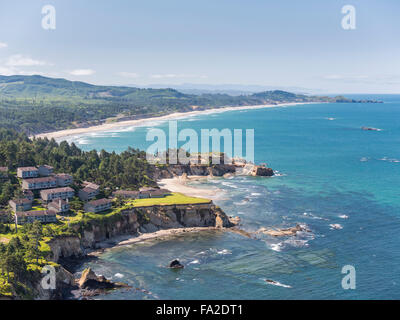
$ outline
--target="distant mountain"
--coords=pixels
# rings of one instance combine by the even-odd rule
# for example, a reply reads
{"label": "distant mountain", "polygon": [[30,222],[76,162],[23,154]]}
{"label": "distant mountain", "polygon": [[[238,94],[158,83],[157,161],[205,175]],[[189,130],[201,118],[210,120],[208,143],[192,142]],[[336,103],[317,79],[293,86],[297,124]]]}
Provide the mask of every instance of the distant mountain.
{"label": "distant mountain", "polygon": [[98,124],[108,121],[117,121],[155,116],[176,112],[183,112],[228,106],[236,106],[272,104],[295,102],[358,102],[344,97],[333,98],[303,95],[280,90],[267,91],[237,95],[231,95],[224,93],[211,93],[193,94],[183,93],[171,88],[140,88],[124,86],[104,86],[94,85],[83,82],[44,77],[39,75],[29,76],[14,75],[16,76],[0,76],[0,126],[21,130],[29,133],[33,133]]}
{"label": "distant mountain", "polygon": [[104,86],[94,85],[78,81],[71,81],[64,79],[49,78],[37,75],[29,76],[0,76],[0,97],[5,98],[24,98],[41,97],[45,98],[64,97],[87,98],[134,98],[138,96],[149,95],[154,95],[161,96],[165,95],[178,97],[183,95],[175,90],[169,89],[162,90],[156,89],[146,89],[118,86]]}
{"label": "distant mountain", "polygon": [[171,85],[161,84],[139,85],[129,85],[130,87],[153,88],[163,88],[170,87],[179,91],[183,93],[200,95],[204,93],[211,94],[226,94],[235,96],[242,95],[247,95],[259,92],[279,90],[288,91],[300,94],[306,94],[315,91],[310,89],[298,87],[291,87],[269,86],[253,85],[231,84],[204,84],[186,83],[181,84],[177,84]]}

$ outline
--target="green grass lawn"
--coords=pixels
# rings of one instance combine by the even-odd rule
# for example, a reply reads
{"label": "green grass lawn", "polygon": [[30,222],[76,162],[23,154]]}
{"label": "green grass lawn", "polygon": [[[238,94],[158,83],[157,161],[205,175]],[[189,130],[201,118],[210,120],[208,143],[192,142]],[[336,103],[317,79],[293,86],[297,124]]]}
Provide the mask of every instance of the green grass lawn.
{"label": "green grass lawn", "polygon": [[148,206],[159,205],[168,205],[199,204],[208,203],[212,200],[201,198],[191,197],[184,195],[180,193],[173,193],[165,197],[159,198],[137,199],[128,201],[128,203],[136,207]]}
{"label": "green grass lawn", "polygon": [[33,206],[31,210],[29,211],[44,211],[47,209],[39,205],[37,206]]}

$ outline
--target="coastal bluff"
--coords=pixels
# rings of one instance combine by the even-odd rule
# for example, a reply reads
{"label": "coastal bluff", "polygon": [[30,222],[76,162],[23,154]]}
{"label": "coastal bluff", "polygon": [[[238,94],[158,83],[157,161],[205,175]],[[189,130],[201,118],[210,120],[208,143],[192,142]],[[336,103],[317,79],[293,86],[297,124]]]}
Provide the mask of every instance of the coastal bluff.
{"label": "coastal bluff", "polygon": [[177,205],[158,205],[143,207],[137,207],[130,209],[124,210],[113,216],[97,220],[93,220],[88,223],[80,223],[70,227],[75,231],[76,235],[55,237],[47,243],[51,250],[51,260],[55,262],[59,262],[65,259],[83,258],[89,251],[101,248],[101,244],[105,242],[112,242],[116,237],[123,236],[137,236],[144,233],[150,233],[162,230],[195,227],[207,227],[228,228],[233,226],[228,216],[218,207],[211,200],[209,203]]}
{"label": "coastal bluff", "polygon": [[216,164],[212,165],[192,164],[182,164],[168,165],[159,167],[155,167],[152,175],[154,180],[168,179],[183,175],[192,176],[209,176],[222,177],[227,174],[238,175],[258,176],[269,177],[274,175],[274,170],[264,165],[257,165],[249,163],[237,162],[230,164]]}

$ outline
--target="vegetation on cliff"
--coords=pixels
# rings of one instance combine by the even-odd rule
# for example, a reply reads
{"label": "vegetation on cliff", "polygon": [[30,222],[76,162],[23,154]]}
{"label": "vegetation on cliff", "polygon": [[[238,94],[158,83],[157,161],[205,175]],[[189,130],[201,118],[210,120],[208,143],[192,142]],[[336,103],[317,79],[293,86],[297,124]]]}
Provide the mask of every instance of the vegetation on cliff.
{"label": "vegetation on cliff", "polygon": [[50,248],[46,243],[51,237],[51,233],[47,232],[49,227],[44,227],[37,221],[32,224],[27,224],[22,227],[16,233],[13,227],[9,225],[10,231],[6,234],[1,234],[0,236],[8,240],[0,244],[0,296],[10,297],[17,296],[24,298],[33,298],[35,294],[33,287],[40,277],[42,267],[46,265],[58,266],[57,264],[49,260]]}

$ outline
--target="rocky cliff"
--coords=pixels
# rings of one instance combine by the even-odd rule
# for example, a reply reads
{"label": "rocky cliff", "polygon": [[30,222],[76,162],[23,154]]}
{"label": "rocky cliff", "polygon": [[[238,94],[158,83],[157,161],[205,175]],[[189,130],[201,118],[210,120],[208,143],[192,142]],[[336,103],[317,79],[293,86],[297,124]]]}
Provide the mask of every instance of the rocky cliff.
{"label": "rocky cliff", "polygon": [[232,225],[225,213],[210,201],[210,203],[186,205],[170,205],[142,207],[126,210],[106,219],[94,220],[89,223],[79,224],[73,227],[78,235],[57,237],[48,242],[52,252],[51,259],[56,262],[63,258],[77,258],[85,256],[88,250],[97,248],[99,243],[123,235],[136,235],[140,233],[144,233],[153,232],[164,229],[191,227],[231,227]]}
{"label": "rocky cliff", "polygon": [[236,173],[236,166],[232,164],[216,164],[211,166],[198,164],[199,165],[186,165],[178,164],[176,165],[171,165],[160,167],[155,167],[153,174],[154,180],[172,178],[176,176],[181,176],[184,174],[188,175],[205,176],[222,176],[227,173]]}

